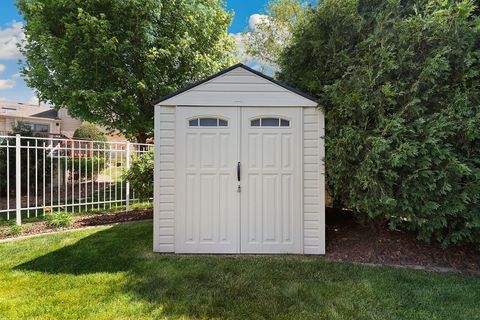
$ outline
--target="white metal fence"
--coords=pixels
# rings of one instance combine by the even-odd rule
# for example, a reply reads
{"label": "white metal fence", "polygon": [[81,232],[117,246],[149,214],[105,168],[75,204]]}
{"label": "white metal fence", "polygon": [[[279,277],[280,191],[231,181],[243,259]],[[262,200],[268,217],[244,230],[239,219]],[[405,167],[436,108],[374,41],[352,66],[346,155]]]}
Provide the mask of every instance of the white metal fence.
{"label": "white metal fence", "polygon": [[134,202],[139,202],[128,181],[124,181],[122,174],[130,165],[132,158],[150,150],[154,145],[125,142],[114,142],[92,141],[36,137],[17,136],[0,136],[0,219],[7,220],[15,218],[19,226],[24,218],[38,217],[52,211],[61,211],[76,212],[107,209],[114,207],[124,207],[128,211]]}

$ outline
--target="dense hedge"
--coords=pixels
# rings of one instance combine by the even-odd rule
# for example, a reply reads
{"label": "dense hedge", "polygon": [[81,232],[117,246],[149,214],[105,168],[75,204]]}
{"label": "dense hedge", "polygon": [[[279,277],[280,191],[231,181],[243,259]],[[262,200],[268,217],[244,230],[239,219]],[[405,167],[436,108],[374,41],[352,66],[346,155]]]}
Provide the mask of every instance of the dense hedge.
{"label": "dense hedge", "polygon": [[414,1],[324,0],[319,2],[316,12],[296,31],[292,44],[283,52],[279,77],[290,84],[316,95],[326,112],[326,158],[327,178],[335,199],[345,206],[354,210],[360,219],[376,223],[387,223],[392,228],[402,228],[416,231],[422,240],[436,239],[444,245],[466,242],[480,244],[480,55],[479,20],[474,13],[476,9],[473,3],[468,1]]}

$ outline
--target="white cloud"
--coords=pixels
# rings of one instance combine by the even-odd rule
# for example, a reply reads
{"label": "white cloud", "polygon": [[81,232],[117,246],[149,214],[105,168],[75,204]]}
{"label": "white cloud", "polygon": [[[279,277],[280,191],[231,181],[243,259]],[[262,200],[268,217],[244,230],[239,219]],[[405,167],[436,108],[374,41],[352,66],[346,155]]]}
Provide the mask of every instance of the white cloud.
{"label": "white cloud", "polygon": [[28,104],[37,105],[39,104],[39,100],[37,96],[35,95],[34,95],[29,99]]}
{"label": "white cloud", "polygon": [[4,64],[0,64],[0,73],[4,72],[6,70],[6,66]]}
{"label": "white cloud", "polygon": [[21,78],[21,74],[20,73],[16,73],[11,76],[11,77],[15,79],[16,78]]}
{"label": "white cloud", "polygon": [[7,100],[6,97],[0,97],[0,101],[6,101]]}
{"label": "white cloud", "polygon": [[267,20],[268,16],[260,14],[252,14],[249,19],[249,30],[241,33],[231,34],[229,35],[237,42],[236,55],[238,60],[254,69],[271,75],[276,71],[275,67],[265,62],[260,61],[256,58],[246,53],[245,41],[252,33],[256,32],[260,32],[257,28],[257,24]]}
{"label": "white cloud", "polygon": [[25,39],[23,28],[23,24],[21,22],[13,21],[9,24],[11,25],[3,29],[0,29],[0,59],[16,59],[21,58],[21,54],[17,46],[21,41]]}
{"label": "white cloud", "polygon": [[11,89],[15,87],[16,83],[14,80],[12,80],[0,79],[0,90],[2,90]]}
{"label": "white cloud", "polygon": [[[27,103],[29,104],[36,105],[38,106],[39,104],[39,100],[37,96],[37,95],[33,94],[35,95],[32,95],[32,96]],[[40,103],[40,106],[51,106],[50,104],[46,103],[45,104],[42,100]]]}
{"label": "white cloud", "polygon": [[260,14],[254,14],[249,17],[249,28],[254,31],[256,31],[256,28],[257,24],[267,20],[268,18],[268,16]]}

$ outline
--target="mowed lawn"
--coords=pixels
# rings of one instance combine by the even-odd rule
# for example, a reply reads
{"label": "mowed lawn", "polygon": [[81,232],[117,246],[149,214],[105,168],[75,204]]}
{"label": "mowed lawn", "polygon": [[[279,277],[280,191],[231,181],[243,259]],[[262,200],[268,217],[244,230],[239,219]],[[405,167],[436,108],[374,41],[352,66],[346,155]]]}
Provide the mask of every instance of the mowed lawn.
{"label": "mowed lawn", "polygon": [[332,262],[320,257],[288,256],[187,256],[159,255],[152,252],[152,224],[148,222],[97,228],[0,243],[0,319],[178,319],[356,319],[480,319],[480,278],[380,267],[371,267]]}

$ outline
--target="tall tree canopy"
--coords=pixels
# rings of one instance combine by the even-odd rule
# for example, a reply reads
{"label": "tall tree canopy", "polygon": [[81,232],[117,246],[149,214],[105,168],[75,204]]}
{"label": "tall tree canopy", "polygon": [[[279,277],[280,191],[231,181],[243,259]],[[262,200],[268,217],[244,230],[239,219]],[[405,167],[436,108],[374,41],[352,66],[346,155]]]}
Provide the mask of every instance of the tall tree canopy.
{"label": "tall tree canopy", "polygon": [[358,217],[417,231],[420,238],[437,240],[445,244],[467,242],[480,243],[480,20],[475,14],[476,7],[472,1],[410,0],[321,0],[316,13],[295,33],[291,45],[282,53],[280,79],[317,96],[326,113],[326,165],[328,181],[337,200],[357,212]]}
{"label": "tall tree canopy", "polygon": [[25,29],[26,41],[22,50],[25,57],[23,73],[27,78],[28,85],[37,90],[40,99],[68,109],[71,115],[119,131],[129,137],[135,137],[142,142],[153,132],[153,101],[178,89],[193,81],[198,80],[232,64],[234,43],[226,32],[233,16],[226,12],[223,0],[19,0],[17,4],[26,22]]}
{"label": "tall tree canopy", "polygon": [[249,27],[243,34],[246,49],[246,53],[261,61],[273,67],[277,67],[281,52],[289,43],[293,32],[297,27],[301,21],[303,21],[310,12],[308,3],[303,0],[273,0],[268,2],[264,9],[264,15],[260,15],[260,19],[253,27]]}

